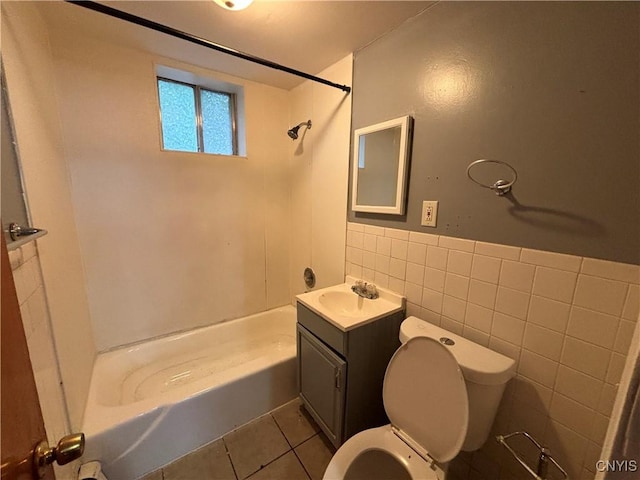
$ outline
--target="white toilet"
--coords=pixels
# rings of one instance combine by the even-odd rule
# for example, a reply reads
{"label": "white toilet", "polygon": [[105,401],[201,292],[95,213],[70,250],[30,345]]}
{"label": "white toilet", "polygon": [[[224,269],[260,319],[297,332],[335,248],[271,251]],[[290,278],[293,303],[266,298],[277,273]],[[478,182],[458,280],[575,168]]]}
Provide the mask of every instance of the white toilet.
{"label": "white toilet", "polygon": [[385,374],[383,389],[384,406],[391,423],[384,426],[363,431],[352,437],[339,448],[326,469],[323,480],[441,480],[445,478],[447,465],[461,450],[472,451],[481,447],[487,439],[506,384],[515,374],[515,362],[511,359],[415,317],[409,317],[401,324],[400,339],[402,344],[390,361]]}

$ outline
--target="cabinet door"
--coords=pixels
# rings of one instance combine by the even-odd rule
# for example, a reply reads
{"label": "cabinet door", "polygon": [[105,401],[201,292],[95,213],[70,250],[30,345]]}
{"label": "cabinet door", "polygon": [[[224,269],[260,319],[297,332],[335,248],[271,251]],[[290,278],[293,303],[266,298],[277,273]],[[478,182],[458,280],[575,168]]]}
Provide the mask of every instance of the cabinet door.
{"label": "cabinet door", "polygon": [[298,324],[298,370],[300,395],[306,406],[312,415],[318,422],[333,444],[337,447],[342,443],[342,438],[346,377],[346,361],[337,355],[319,339],[303,327]]}

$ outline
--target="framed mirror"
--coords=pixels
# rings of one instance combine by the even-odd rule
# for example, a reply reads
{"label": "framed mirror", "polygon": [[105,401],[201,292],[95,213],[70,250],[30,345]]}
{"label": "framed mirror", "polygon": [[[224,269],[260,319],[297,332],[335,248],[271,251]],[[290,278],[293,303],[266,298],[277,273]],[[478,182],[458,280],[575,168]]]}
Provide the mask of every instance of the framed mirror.
{"label": "framed mirror", "polygon": [[407,179],[410,145],[413,123],[413,119],[409,116],[405,116],[355,130],[354,135],[353,169],[352,180],[352,210],[356,212],[365,212],[403,215],[405,212]]}

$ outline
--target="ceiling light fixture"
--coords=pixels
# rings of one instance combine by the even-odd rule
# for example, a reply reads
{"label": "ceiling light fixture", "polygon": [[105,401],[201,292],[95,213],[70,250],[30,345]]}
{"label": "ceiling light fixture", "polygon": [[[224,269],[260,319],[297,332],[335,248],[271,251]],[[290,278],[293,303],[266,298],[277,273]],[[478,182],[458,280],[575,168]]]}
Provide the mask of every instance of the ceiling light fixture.
{"label": "ceiling light fixture", "polygon": [[250,5],[254,0],[214,0],[216,4],[228,10],[236,11],[244,9]]}

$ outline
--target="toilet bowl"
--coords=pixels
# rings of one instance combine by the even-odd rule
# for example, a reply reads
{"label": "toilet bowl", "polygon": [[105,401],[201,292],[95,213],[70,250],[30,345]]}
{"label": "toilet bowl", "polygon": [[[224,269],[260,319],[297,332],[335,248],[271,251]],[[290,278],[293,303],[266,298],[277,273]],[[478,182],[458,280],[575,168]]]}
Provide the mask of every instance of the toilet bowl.
{"label": "toilet bowl", "polygon": [[326,469],[323,480],[445,480],[447,464],[462,450],[471,451],[480,448],[487,438],[506,383],[515,374],[515,361],[415,317],[408,317],[401,326],[400,338],[403,343],[393,356],[387,368],[382,392],[385,409],[391,423],[385,426],[369,429],[354,435],[339,448]]}

